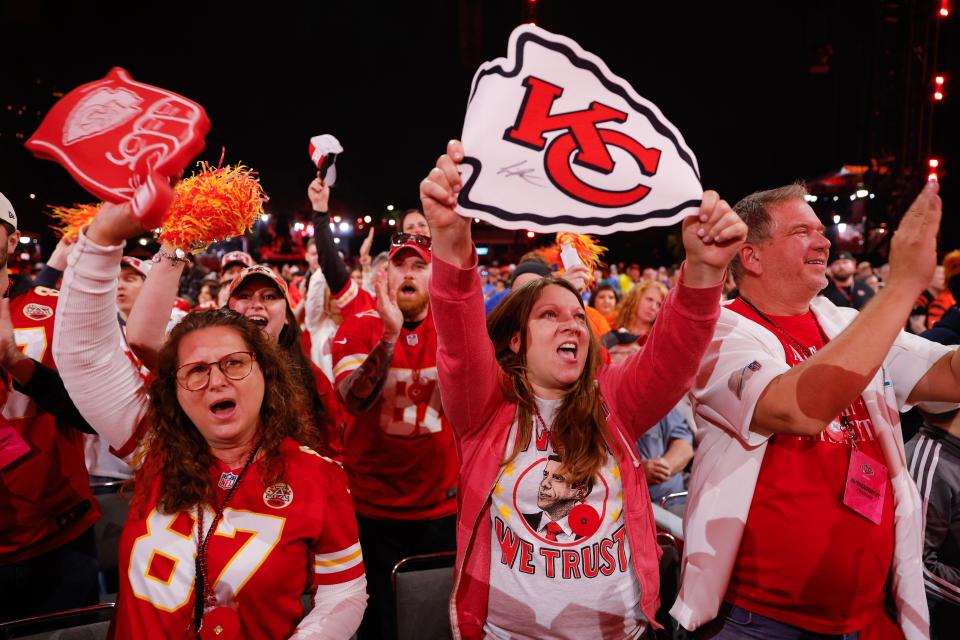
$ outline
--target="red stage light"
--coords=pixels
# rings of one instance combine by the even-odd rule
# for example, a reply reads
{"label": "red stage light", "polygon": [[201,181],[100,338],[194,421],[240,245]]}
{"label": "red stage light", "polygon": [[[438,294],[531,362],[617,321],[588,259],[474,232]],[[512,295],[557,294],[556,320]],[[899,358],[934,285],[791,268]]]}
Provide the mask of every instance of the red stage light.
{"label": "red stage light", "polygon": [[939,11],[939,15],[944,18],[949,16],[949,9],[945,7],[942,7]]}
{"label": "red stage light", "polygon": [[928,163],[930,168],[932,169],[936,169],[939,165],[940,163],[939,159],[935,158],[931,158]]}
{"label": "red stage light", "polygon": [[945,77],[942,75],[938,75],[936,76],[935,77],[935,84],[939,86],[940,86],[944,85],[945,81]]}
{"label": "red stage light", "polygon": [[535,237],[535,233],[532,231],[527,231],[526,235],[527,235],[528,238],[533,238]]}
{"label": "red stage light", "polygon": [[942,101],[944,94],[940,91],[936,91],[933,95],[933,99],[936,101]]}
{"label": "red stage light", "polygon": [[937,181],[938,179],[938,174],[935,172],[931,172],[928,177],[928,180]]}

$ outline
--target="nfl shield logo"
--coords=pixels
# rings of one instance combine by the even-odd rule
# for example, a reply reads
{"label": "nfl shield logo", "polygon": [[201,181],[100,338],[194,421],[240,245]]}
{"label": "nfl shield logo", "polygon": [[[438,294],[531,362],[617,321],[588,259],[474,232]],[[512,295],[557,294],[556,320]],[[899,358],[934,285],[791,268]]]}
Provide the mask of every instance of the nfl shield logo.
{"label": "nfl shield logo", "polygon": [[418,345],[418,336],[415,334],[407,334],[406,339],[407,345],[412,347]]}
{"label": "nfl shield logo", "polygon": [[231,472],[223,472],[218,484],[219,488],[223,490],[228,490],[232,488],[238,478],[238,475],[236,475]]}

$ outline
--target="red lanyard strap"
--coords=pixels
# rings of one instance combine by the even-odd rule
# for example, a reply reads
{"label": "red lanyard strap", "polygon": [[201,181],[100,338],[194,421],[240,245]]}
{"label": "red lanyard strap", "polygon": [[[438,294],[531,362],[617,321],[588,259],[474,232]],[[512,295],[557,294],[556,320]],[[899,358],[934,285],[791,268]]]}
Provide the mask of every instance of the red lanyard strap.
{"label": "red lanyard strap", "polygon": [[[748,306],[765,322],[795,345],[806,358],[812,357],[812,352],[798,340],[778,325],[771,319],[761,312],[756,306],[740,294],[739,298]],[[822,329],[818,321],[814,317],[815,325],[825,345],[829,340]]]}
{"label": "red lanyard strap", "polygon": [[201,626],[204,610],[205,600],[208,596],[213,599],[213,595],[207,584],[207,546],[219,523],[222,518],[224,510],[238,488],[243,478],[259,451],[260,445],[259,443],[250,454],[239,474],[215,512],[215,516],[206,534],[203,536],[203,504],[198,505],[197,522],[197,534],[198,550],[195,560],[195,577],[194,630],[198,634]]}

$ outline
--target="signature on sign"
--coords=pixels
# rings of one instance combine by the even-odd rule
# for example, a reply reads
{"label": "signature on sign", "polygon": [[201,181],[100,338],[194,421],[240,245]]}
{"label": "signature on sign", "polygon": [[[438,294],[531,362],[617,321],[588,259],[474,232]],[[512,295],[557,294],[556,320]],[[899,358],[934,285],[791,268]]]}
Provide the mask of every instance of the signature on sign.
{"label": "signature on sign", "polygon": [[523,167],[527,160],[523,160],[514,164],[503,167],[497,173],[497,175],[503,175],[506,177],[517,176],[529,184],[536,186],[544,186],[535,181],[544,179],[540,176],[534,175],[535,168],[531,167]]}

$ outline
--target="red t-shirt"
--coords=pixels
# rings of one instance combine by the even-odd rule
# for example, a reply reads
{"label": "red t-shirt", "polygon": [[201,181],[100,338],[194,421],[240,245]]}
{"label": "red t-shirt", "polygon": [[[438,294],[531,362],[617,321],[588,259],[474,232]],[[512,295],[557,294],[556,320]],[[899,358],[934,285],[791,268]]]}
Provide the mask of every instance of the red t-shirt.
{"label": "red t-shirt", "polygon": [[[432,519],[456,514],[457,455],[450,425],[444,416],[437,380],[436,354],[437,338],[432,313],[413,330],[403,329],[396,344],[388,373],[378,400],[366,411],[356,416],[347,431],[344,446],[344,460],[357,513],[368,517],[395,519]],[[363,363],[383,335],[383,323],[375,309],[369,309],[346,317],[333,342],[332,352],[337,385]]]}
{"label": "red t-shirt", "polygon": [[[315,586],[344,583],[364,575],[356,524],[342,468],[288,437],[280,446],[285,468],[283,482],[265,489],[261,476],[261,460],[249,467],[208,545],[208,579],[221,604],[233,602],[240,617],[241,639],[290,637],[303,615],[301,595]],[[181,638],[193,620],[195,564],[197,550],[196,511],[165,514],[157,510],[161,473],[143,478],[150,483],[149,494],[141,509],[136,499],[121,536],[119,551],[121,583],[110,637],[121,639]],[[217,460],[210,471],[218,487],[224,472],[240,473],[240,469],[229,469]],[[208,509],[204,515],[204,530],[210,527],[214,513]],[[222,502],[227,489],[217,488],[217,500]],[[157,470],[148,457],[145,470]]]}
{"label": "red t-shirt", "polygon": [[[101,515],[89,487],[82,434],[70,425],[58,424],[52,415],[41,410],[33,400],[11,388],[3,406],[3,415],[30,447],[29,452],[0,471],[0,565],[10,564],[32,558],[64,545],[88,529]],[[51,368],[55,367],[51,350],[55,311],[59,292],[45,287],[37,287],[10,301],[10,313],[17,345],[27,356]]]}
{"label": "red t-shirt", "polygon": [[[817,633],[836,634],[858,632],[883,613],[885,587],[892,562],[894,545],[894,497],[889,477],[879,526],[842,503],[852,447],[845,440],[838,420],[817,436],[772,435],[767,445],[750,510],[725,600],[744,609]],[[885,461],[862,397],[845,411],[859,450],[880,463]],[[766,316],[812,353],[825,344],[814,315],[809,311],[801,316]],[[790,339],[772,327],[739,299],[727,307],[771,330],[783,343],[787,364],[794,366],[806,358]]]}

